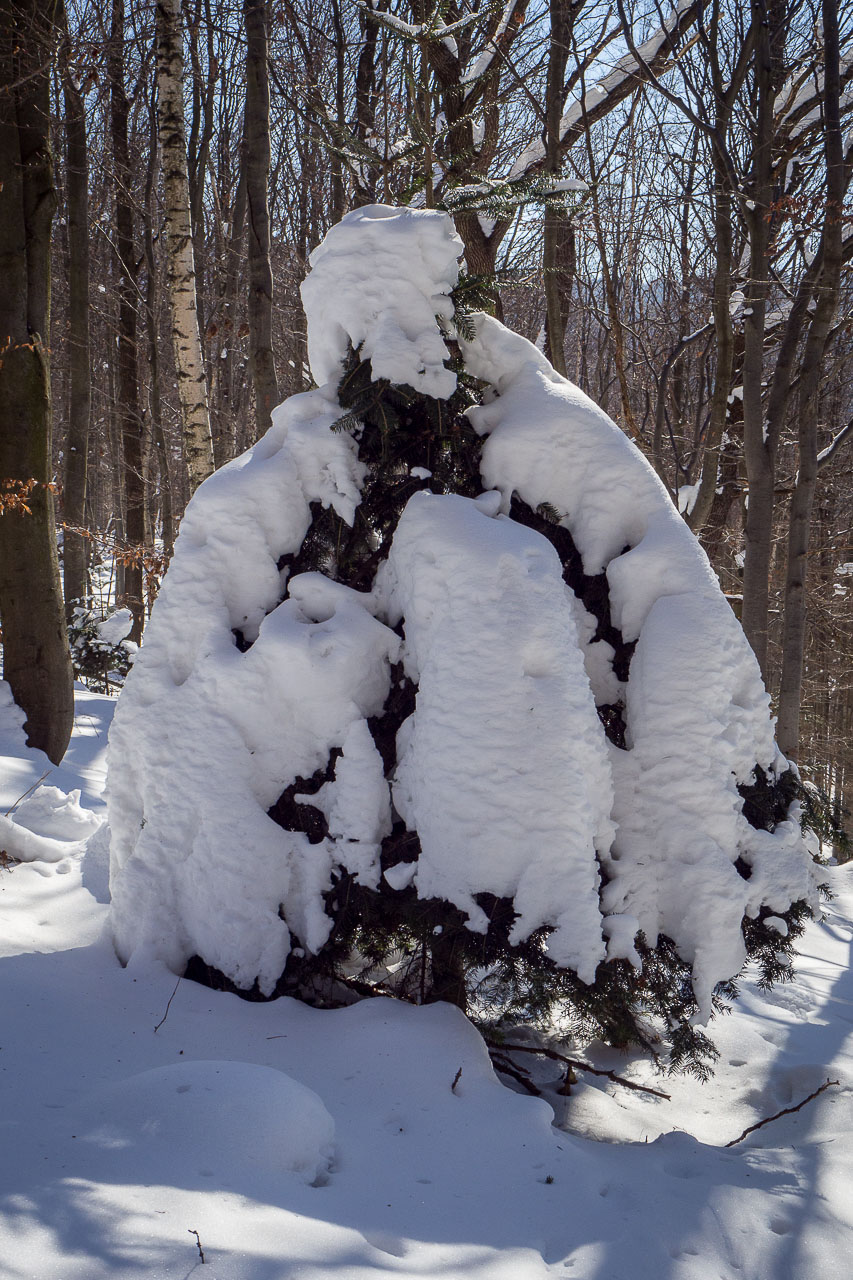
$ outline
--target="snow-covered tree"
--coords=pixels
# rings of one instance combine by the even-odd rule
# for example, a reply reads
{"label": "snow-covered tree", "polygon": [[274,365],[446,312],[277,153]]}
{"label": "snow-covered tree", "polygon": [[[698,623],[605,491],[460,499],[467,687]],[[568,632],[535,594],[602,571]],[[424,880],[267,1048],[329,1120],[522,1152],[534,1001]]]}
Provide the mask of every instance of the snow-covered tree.
{"label": "snow-covered tree", "polygon": [[703,553],[649,465],[603,411],[553,370],[539,350],[489,316],[467,312],[457,268],[462,246],[446,214],[374,206],[348,214],[315,251],[303,290],[312,371],[320,388],[286,400],[260,443],[206,481],[192,499],[139,656],[120,700],[110,743],[113,927],[120,958],[153,953],[178,971],[261,996],[285,992],[324,998],[381,984],[417,998],[447,998],[480,1010],[563,1018],[616,1043],[643,1040],[649,1013],[667,1021],[677,1059],[703,1047],[696,1031],[751,954],[769,979],[785,973],[799,921],[816,905],[816,871],[799,829],[795,778],[775,746],[769,706],[755,659]]}

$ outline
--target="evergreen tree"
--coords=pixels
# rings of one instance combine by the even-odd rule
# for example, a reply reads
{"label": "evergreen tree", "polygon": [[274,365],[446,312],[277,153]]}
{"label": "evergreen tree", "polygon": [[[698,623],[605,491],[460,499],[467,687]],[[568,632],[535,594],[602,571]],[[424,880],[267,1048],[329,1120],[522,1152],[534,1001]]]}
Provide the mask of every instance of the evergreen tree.
{"label": "evergreen tree", "polygon": [[[470,315],[473,287],[465,278],[451,289],[440,256],[452,262],[458,245],[445,214],[359,210],[345,220],[314,258],[314,281],[306,296],[310,353],[321,390],[291,399],[279,412],[268,441],[205,484],[191,506],[144,647],[130,677],[111,745],[114,917],[120,954],[127,956],[147,936],[187,975],[250,997],[293,994],[322,1005],[389,992],[415,1001],[449,1000],[492,1029],[521,1020],[653,1051],[662,1030],[669,1040],[671,1064],[705,1072],[715,1051],[695,1022],[737,991],[729,965],[749,957],[759,964],[762,982],[787,979],[791,954],[816,895],[811,861],[792,822],[798,782],[774,751],[767,701],[750,651],[692,535],[679,520],[649,467],[594,405],[553,372],[539,352],[489,317]],[[507,576],[526,558],[559,566],[547,589],[557,598],[558,631],[578,618],[588,668],[574,667],[575,703],[553,685],[560,706],[580,708],[589,725],[566,722],[558,735],[587,735],[572,757],[576,780],[556,772],[541,801],[546,809],[549,787],[580,797],[563,830],[546,822],[546,848],[530,842],[529,857],[540,878],[531,898],[526,866],[504,877],[505,893],[473,852],[470,874],[436,893],[436,833],[420,828],[444,793],[421,778],[411,760],[418,724],[436,702],[412,658],[417,643],[418,580],[410,583],[410,606],[397,604],[389,584],[411,561],[400,560],[401,529],[428,506],[439,524],[460,515],[475,524],[487,560],[507,533]],[[223,809],[215,780],[196,802],[198,834],[188,855],[184,766],[176,754],[162,758],[170,721],[198,723],[191,750],[228,751],[220,727],[207,739],[200,722],[223,713],[242,729],[241,761],[269,795],[270,775],[285,783],[265,811],[281,834],[270,841],[263,865],[272,883],[248,886],[254,871],[224,862],[230,834],[254,848],[256,818]],[[299,670],[312,678],[338,642],[347,662],[376,663],[380,675],[367,685],[345,685],[348,724],[318,731],[300,757],[272,718],[266,737],[255,727],[289,681],[279,714],[312,721],[341,682],[334,668],[299,704]],[[246,523],[262,531],[282,586],[246,610],[247,588],[234,580]],[[529,755],[544,775],[551,766],[536,738],[541,720],[498,729],[512,750]],[[519,636],[518,686],[547,701],[549,673],[523,655]],[[693,706],[702,643],[727,649]],[[224,877],[214,902],[180,860],[207,859],[205,875]],[[555,505],[566,486],[548,487],[568,456],[575,494],[568,514]],[[469,752],[458,786],[499,790],[503,780],[473,777]],[[511,715],[512,702],[493,686],[482,715]],[[177,846],[163,787],[175,796],[184,842]],[[258,932],[270,936],[263,957],[244,926],[258,912]],[[275,503],[290,504],[287,529],[271,534]],[[190,641],[189,612],[206,591],[211,611],[195,618]],[[415,540],[415,560],[432,556],[442,573],[441,552]],[[534,434],[554,415],[552,454]],[[655,795],[664,746],[676,763]],[[683,789],[694,786],[679,757],[694,761],[699,805]],[[639,520],[609,490],[628,486]],[[673,713],[667,740],[660,738],[660,701]],[[537,832],[540,815],[514,813],[509,817]],[[289,758],[320,760],[313,772],[286,765]],[[654,638],[676,626],[670,670],[665,641]],[[228,917],[232,895],[241,896],[239,928]],[[225,615],[237,653],[218,636]],[[378,795],[365,837],[364,805]],[[135,774],[129,780],[126,754],[133,742]],[[657,830],[671,804],[672,831]],[[488,647],[492,639],[482,627],[473,639]]]}

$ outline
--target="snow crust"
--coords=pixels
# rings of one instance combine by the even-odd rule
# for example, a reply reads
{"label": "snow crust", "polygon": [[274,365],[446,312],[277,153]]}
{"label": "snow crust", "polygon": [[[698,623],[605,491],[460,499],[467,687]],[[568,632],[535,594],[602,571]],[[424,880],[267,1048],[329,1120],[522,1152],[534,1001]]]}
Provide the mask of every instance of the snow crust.
{"label": "snow crust", "polygon": [[[815,877],[793,813],[770,834],[747,824],[737,786],[784,770],[757,665],[700,546],[680,518],[649,464],[600,408],[554,371],[539,349],[484,315],[462,347],[467,370],[487,385],[486,402],[468,413],[483,442],[479,499],[416,492],[401,516],[389,556],[370,591],[356,592],[317,572],[288,577],[287,558],[299,550],[317,502],[353,523],[365,476],[353,432],[332,429],[342,413],[333,389],[350,344],[372,359],[373,374],[444,396],[455,388],[444,342],[460,244],[446,215],[376,206],[349,214],[315,252],[304,293],[312,368],[321,388],[285,402],[262,441],[203,484],[190,503],[143,646],[122,693],[110,740],[109,795],[114,937],[121,960],[154,955],[178,973],[194,953],[242,986],[271,991],[293,945],[317,952],[332,926],[322,903],[336,866],[377,888],[381,843],[396,811],[421,838],[418,867],[386,872],[386,883],[456,903],[475,932],[486,927],[476,892],[514,897],[517,941],[548,925],[551,956],[590,982],[604,953],[636,963],[635,932],[670,936],[691,965],[701,1018],[708,1016],[713,985],[737,972],[743,960],[740,920],[768,906],[777,915],[798,899],[815,902]],[[589,576],[605,574],[612,624],[634,648],[627,685],[616,677],[613,646],[596,636],[598,623],[563,582],[558,558],[549,541],[507,517],[513,492],[535,509],[546,503],[570,532]],[[397,772],[389,781],[366,721],[383,710],[398,659],[418,687],[415,711],[399,732]],[[328,835],[317,843],[278,826],[266,812],[293,783],[297,802],[312,804],[327,817]],[[625,701],[626,749],[607,743],[595,706]],[[321,770],[320,791],[299,784]]]}

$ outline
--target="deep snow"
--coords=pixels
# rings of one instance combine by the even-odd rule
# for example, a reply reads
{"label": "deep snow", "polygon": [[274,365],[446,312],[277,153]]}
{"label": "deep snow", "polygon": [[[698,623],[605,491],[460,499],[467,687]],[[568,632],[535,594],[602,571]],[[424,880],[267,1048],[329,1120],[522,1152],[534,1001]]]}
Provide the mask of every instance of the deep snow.
{"label": "deep snow", "polygon": [[[803,938],[796,982],[762,996],[748,981],[734,1014],[711,1025],[722,1055],[714,1081],[660,1080],[647,1062],[591,1046],[588,1058],[672,1093],[669,1103],[588,1078],[563,1103],[560,1130],[547,1103],[511,1092],[496,1080],[480,1039],[456,1009],[442,1005],[419,1008],[378,999],[339,1011],[316,1011],[288,1000],[256,1005],[176,979],[161,963],[137,959],[123,970],[106,935],[105,848],[97,833],[87,847],[56,862],[33,861],[0,873],[0,1275],[6,1280],[185,1280],[369,1280],[543,1280],[546,1276],[607,1280],[826,1280],[843,1275],[853,1253],[853,1109],[851,1105],[853,868],[830,872],[837,898]],[[106,729],[114,703],[81,691],[71,752],[43,781],[66,792],[81,785],[84,804],[98,810]],[[3,813],[49,767],[5,720],[0,723],[0,803]],[[774,1121],[731,1150],[722,1145],[756,1120],[797,1102],[829,1077],[840,1082],[795,1114]]]}

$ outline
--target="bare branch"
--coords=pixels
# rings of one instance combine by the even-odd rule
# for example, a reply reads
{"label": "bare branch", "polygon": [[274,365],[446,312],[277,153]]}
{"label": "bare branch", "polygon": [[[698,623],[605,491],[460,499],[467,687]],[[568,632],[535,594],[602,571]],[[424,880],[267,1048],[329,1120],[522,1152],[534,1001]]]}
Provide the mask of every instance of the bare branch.
{"label": "bare branch", "polygon": [[798,1111],[809,1102],[816,1098],[831,1086],[838,1086],[840,1081],[827,1079],[820,1087],[795,1106],[783,1109],[773,1115],[767,1117],[748,1127],[736,1138],[724,1144],[728,1148],[738,1144],[751,1133],[761,1128],[784,1115],[791,1114]]}

